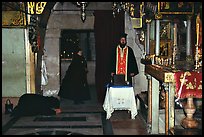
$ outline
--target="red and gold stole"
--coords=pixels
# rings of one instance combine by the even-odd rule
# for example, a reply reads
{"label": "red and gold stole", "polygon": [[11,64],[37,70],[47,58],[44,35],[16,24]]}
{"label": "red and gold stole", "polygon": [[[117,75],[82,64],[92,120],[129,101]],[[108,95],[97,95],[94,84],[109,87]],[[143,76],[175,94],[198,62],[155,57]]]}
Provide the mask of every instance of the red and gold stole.
{"label": "red and gold stole", "polygon": [[128,52],[128,47],[126,46],[122,49],[119,45],[117,48],[116,55],[117,53],[116,58],[116,74],[125,74],[125,79],[127,82],[127,64],[128,58],[127,60]]}

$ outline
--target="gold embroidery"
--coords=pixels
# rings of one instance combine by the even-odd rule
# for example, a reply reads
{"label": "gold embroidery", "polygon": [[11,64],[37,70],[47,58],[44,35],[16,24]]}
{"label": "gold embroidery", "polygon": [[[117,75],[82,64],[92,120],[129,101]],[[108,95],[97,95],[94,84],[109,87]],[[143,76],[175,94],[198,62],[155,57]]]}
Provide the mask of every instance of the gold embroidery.
{"label": "gold embroidery", "polygon": [[[186,85],[186,82],[189,80],[187,79],[184,80],[184,85]],[[183,80],[184,79],[180,79],[181,84]]]}
{"label": "gold embroidery", "polygon": [[193,85],[190,81],[187,85],[186,83],[186,89],[194,89],[195,85]]}
{"label": "gold embroidery", "polygon": [[[184,75],[184,74],[183,72],[180,76],[180,82],[182,82]],[[186,73],[186,77],[189,76],[191,76],[191,73],[187,71],[188,72],[184,72]],[[185,83],[189,80],[185,78],[184,83],[185,86],[187,84]]]}
{"label": "gold embroidery", "polygon": [[174,77],[173,73],[165,73],[164,76],[165,74],[164,78],[165,76],[164,81],[165,82],[173,82],[174,78]]}
{"label": "gold embroidery", "polygon": [[198,90],[202,90],[202,84],[198,86]]}
{"label": "gold embroidery", "polygon": [[199,82],[201,83],[198,87],[199,90],[202,90],[202,81]]}

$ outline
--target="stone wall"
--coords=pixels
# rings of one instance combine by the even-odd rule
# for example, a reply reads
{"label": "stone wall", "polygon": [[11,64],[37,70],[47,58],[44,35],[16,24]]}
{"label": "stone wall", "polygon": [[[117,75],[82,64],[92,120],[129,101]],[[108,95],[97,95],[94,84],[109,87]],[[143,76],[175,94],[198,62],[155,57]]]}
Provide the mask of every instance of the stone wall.
{"label": "stone wall", "polygon": [[133,27],[130,16],[129,17],[128,13],[125,13],[125,32],[128,34],[127,39],[127,45],[128,45],[133,49],[136,59],[138,67],[139,73],[139,74],[134,77],[133,80],[133,84],[135,92],[135,94],[138,94],[142,92],[143,91],[147,91],[147,80],[145,74],[144,76],[145,66],[141,63],[141,59],[144,53],[144,45],[140,44],[139,41],[137,33],[138,30],[133,28]]}

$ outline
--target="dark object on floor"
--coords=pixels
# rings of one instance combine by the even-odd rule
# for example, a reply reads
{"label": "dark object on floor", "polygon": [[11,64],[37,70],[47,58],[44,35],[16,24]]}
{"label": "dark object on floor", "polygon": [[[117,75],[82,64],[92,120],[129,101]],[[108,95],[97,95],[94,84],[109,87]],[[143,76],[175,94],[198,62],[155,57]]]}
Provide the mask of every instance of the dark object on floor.
{"label": "dark object on floor", "polygon": [[25,94],[20,97],[17,105],[14,109],[13,113],[10,115],[16,117],[23,116],[27,116],[44,115],[55,115],[56,113],[55,109],[60,108],[60,102],[57,98],[50,96],[50,97],[37,94]]}
{"label": "dark object on floor", "polygon": [[13,105],[10,100],[11,99],[7,99],[5,105],[5,114],[11,114],[13,111]]}
{"label": "dark object on floor", "polygon": [[36,121],[86,121],[86,117],[37,117],[33,120]]}

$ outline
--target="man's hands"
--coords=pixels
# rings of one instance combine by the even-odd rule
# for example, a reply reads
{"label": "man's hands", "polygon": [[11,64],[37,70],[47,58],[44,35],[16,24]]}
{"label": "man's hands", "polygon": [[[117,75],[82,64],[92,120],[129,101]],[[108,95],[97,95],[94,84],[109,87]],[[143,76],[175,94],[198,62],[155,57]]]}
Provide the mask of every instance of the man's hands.
{"label": "man's hands", "polygon": [[56,114],[57,114],[61,113],[61,109],[59,108],[60,109],[55,109]]}
{"label": "man's hands", "polygon": [[131,78],[132,77],[136,75],[134,73],[130,73]]}
{"label": "man's hands", "polygon": [[[135,73],[130,73],[130,76],[133,77],[135,76]],[[113,72],[112,71],[111,76],[114,76],[115,73]]]}
{"label": "man's hands", "polygon": [[113,77],[115,73],[113,71],[111,74],[112,78]]}

